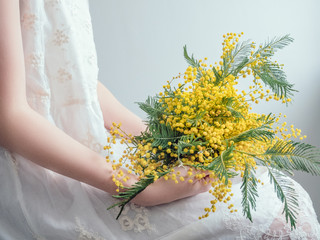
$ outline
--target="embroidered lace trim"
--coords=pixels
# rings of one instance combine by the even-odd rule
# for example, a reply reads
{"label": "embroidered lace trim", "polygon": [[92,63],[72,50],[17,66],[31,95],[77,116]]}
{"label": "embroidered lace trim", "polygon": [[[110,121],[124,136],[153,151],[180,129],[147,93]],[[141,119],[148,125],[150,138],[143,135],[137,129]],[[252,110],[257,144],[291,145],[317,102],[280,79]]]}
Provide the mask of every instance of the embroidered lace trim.
{"label": "embroidered lace trim", "polygon": [[[320,239],[320,230],[318,222],[310,200],[308,195],[299,194],[299,211],[297,215],[297,219],[296,228],[291,230],[290,224],[286,223],[285,217],[282,213],[282,211],[280,211],[278,216],[274,219],[271,225],[266,224],[262,224],[258,225],[253,223],[248,220],[244,221],[242,216],[240,214],[242,213],[235,213],[231,214],[225,213],[224,216],[225,216],[223,220],[226,228],[232,231],[238,231],[240,236],[236,238],[243,240],[248,239],[271,240],[311,240]],[[295,188],[297,193],[304,192],[299,184],[295,184]]]}
{"label": "embroidered lace trim", "polygon": [[[144,207],[138,206],[133,203],[130,203],[125,206],[123,211],[118,219],[119,224],[120,224],[123,231],[132,231],[132,230],[137,233],[141,232],[146,231],[150,234],[150,233],[155,231],[155,230],[154,226],[150,224],[149,217],[150,214],[148,209]],[[113,208],[112,210],[113,214],[115,217],[118,215],[120,208]]]}
{"label": "embroidered lace trim", "polygon": [[76,225],[77,226],[75,230],[79,235],[78,236],[78,240],[107,240],[101,236],[97,233],[90,229],[85,228],[85,226],[81,223],[80,219],[76,218],[75,217]]}

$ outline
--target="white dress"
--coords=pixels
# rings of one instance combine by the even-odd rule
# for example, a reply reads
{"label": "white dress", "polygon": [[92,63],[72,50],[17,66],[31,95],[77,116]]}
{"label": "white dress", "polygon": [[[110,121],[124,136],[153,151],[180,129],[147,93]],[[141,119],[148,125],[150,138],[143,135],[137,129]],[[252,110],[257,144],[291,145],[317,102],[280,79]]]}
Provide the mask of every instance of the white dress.
{"label": "white dress", "polygon": [[[233,203],[239,211],[235,213],[230,213],[226,204],[217,205],[217,211],[204,220],[198,220],[198,216],[204,214],[203,208],[209,206],[211,198],[207,192],[194,197],[155,207],[145,208],[130,204],[126,207],[119,220],[115,219],[118,209],[106,210],[115,200],[109,194],[87,185],[45,169],[14,153],[1,148],[0,153],[0,240],[58,240],[137,239],[141,240],[152,239],[315,239],[320,236],[320,228],[308,194],[295,182],[296,188],[299,195],[300,209],[297,229],[290,231],[281,213],[283,206],[277,199],[272,186],[269,183],[267,172],[262,168],[258,170],[259,178],[266,184],[259,187],[259,197],[257,203],[257,211],[253,213],[253,224],[242,216],[240,186],[242,182],[238,179],[233,180]],[[104,128],[103,120],[96,92],[98,72],[96,55],[88,4],[88,0],[20,0],[21,22],[25,58],[28,102],[35,110],[75,139],[94,150],[104,155],[102,148],[108,135]]]}

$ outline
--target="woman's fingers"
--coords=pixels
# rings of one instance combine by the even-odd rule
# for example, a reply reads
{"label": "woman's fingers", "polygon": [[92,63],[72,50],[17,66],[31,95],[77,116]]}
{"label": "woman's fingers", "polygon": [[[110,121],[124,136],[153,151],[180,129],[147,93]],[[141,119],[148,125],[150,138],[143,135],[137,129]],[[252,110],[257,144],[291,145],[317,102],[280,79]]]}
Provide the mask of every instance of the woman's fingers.
{"label": "woman's fingers", "polygon": [[187,197],[193,196],[203,192],[207,192],[211,187],[211,183],[216,180],[213,174],[209,171],[203,171],[192,168],[182,166],[174,168],[175,171],[168,175],[171,175],[168,180],[161,178],[149,186],[136,197],[133,201],[139,205],[150,206],[166,203]]}

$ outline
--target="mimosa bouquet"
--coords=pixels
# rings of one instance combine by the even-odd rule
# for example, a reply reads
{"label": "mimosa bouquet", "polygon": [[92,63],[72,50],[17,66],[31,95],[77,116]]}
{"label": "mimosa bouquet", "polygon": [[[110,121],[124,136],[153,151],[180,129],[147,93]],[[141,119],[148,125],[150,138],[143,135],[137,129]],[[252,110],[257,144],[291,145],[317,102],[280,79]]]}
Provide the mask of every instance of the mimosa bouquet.
{"label": "mimosa bouquet", "polygon": [[[256,209],[257,185],[261,181],[254,175],[258,165],[263,166],[267,169],[277,195],[284,205],[283,213],[294,229],[298,205],[295,190],[283,174],[292,174],[295,169],[320,176],[320,151],[315,147],[297,140],[303,140],[301,130],[279,122],[285,115],[277,114],[259,114],[252,112],[251,104],[257,104],[261,101],[278,101],[288,105],[294,92],[293,85],[288,82],[281,65],[271,59],[276,51],[287,45],[294,40],[288,35],[273,39],[261,45],[250,41],[238,42],[242,34],[229,33],[224,35],[223,50],[220,61],[208,66],[207,59],[197,60],[184,49],[184,57],[189,65],[186,71],[166,83],[160,93],[147,99],[145,103],[139,103],[140,108],[148,115],[147,129],[138,136],[131,136],[122,131],[120,124],[115,124],[111,131],[113,137],[108,139],[109,145],[105,147],[109,154],[116,139],[120,137],[122,143],[128,146],[120,161],[114,161],[113,167],[118,170],[118,175],[113,178],[120,191],[115,197],[122,200],[109,208],[120,205],[120,214],[125,205],[149,185],[161,178],[170,181],[193,181],[192,178],[204,178],[200,170],[209,171],[212,179],[210,192],[212,196],[211,206],[206,207],[202,218],[215,211],[217,202],[228,202],[232,196],[231,187],[231,179],[238,175],[243,179],[241,184],[243,214],[252,221],[251,211]],[[139,176],[139,181],[130,188],[125,188],[122,183],[128,180],[120,169],[125,166],[131,172]],[[178,166],[187,166],[190,178],[184,179],[173,169]],[[244,79],[252,83],[248,90],[237,90],[238,82]],[[228,204],[230,211],[235,211],[232,204]]]}

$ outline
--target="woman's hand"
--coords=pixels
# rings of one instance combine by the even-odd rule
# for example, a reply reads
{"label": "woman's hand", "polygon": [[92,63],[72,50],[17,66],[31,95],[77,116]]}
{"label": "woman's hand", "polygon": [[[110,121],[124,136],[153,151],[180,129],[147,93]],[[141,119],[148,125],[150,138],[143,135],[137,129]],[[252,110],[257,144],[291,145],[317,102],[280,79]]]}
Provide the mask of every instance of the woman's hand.
{"label": "woman's hand", "polygon": [[[197,172],[202,173],[203,177],[201,178],[196,178],[195,175],[189,177],[188,172],[189,168],[185,167],[175,167],[175,173],[180,172],[179,176],[184,178],[184,181],[179,181],[176,184],[172,179],[165,180],[164,178],[160,178],[135,197],[132,201],[137,204],[143,206],[152,206],[171,202],[180,199],[196,195],[205,192],[209,190],[211,186],[210,181],[214,181],[214,179],[210,178],[209,172]],[[131,181],[136,181],[135,175]],[[188,182],[192,178],[192,183]],[[192,171],[195,172],[195,170]]]}

